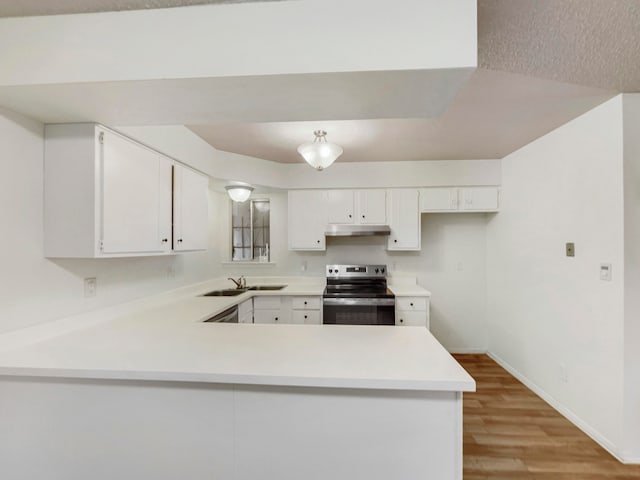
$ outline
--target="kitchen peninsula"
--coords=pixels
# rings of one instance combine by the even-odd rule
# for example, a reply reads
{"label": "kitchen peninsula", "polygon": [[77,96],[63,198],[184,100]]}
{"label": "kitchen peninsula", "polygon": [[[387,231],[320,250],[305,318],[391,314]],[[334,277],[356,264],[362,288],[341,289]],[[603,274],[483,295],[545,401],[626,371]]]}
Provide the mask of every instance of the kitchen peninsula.
{"label": "kitchen peninsula", "polygon": [[[9,342],[0,337],[0,392],[0,461],[11,479],[59,478],[72,479],[152,478],[157,479],[341,479],[436,478],[444,480],[462,478],[462,392],[475,390],[475,383],[425,328],[388,326],[209,324],[201,320],[255,295],[275,295],[271,292],[247,292],[235,298],[199,296],[213,286],[202,284],[102,312],[86,315],[66,322],[66,333],[49,335],[45,326],[14,335]],[[321,295],[322,282],[288,280],[280,295]]]}

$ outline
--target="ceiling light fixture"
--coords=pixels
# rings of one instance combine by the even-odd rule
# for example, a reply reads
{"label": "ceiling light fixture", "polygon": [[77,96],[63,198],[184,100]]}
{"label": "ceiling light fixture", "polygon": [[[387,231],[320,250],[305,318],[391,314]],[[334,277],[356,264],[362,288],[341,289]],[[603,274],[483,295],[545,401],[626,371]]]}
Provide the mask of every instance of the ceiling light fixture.
{"label": "ceiling light fixture", "polygon": [[302,144],[297,149],[298,153],[303,157],[306,162],[314,168],[320,171],[328,167],[343,153],[343,149],[339,146],[335,144],[327,142],[326,136],[327,132],[323,130],[316,130],[314,133],[315,137],[314,141]]}
{"label": "ceiling light fixture", "polygon": [[226,191],[231,199],[236,202],[244,202],[248,200],[251,194],[254,189],[251,185],[245,183],[239,182],[235,182],[235,183],[225,186]]}

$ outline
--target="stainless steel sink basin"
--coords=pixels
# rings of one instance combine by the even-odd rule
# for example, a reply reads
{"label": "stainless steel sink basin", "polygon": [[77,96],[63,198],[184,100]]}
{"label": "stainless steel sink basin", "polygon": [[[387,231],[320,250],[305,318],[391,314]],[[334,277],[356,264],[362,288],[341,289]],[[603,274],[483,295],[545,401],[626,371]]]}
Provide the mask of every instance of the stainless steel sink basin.
{"label": "stainless steel sink basin", "polygon": [[243,288],[244,289],[230,289],[218,290],[212,291],[202,295],[203,296],[236,296],[246,292],[248,290]]}
{"label": "stainless steel sink basin", "polygon": [[248,290],[272,290],[270,291],[280,290],[286,287],[288,285],[262,285],[260,286],[254,286],[248,287]]}

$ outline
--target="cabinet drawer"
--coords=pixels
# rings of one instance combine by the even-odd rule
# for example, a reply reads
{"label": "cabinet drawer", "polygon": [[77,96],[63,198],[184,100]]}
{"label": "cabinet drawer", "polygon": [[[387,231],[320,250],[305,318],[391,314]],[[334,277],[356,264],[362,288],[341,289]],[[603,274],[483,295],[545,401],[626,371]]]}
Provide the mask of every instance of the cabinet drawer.
{"label": "cabinet drawer", "polygon": [[320,297],[292,297],[292,308],[295,310],[319,310],[321,301]]}
{"label": "cabinet drawer", "polygon": [[253,298],[253,302],[254,310],[275,309],[280,309],[281,305],[281,296],[260,296]]}
{"label": "cabinet drawer", "polygon": [[253,316],[255,324],[270,324],[285,323],[283,318],[282,311],[278,309],[266,309],[264,310],[254,310]]}
{"label": "cabinet drawer", "polygon": [[249,313],[252,313],[253,309],[253,299],[250,299],[245,301],[238,305],[238,315],[240,319]]}
{"label": "cabinet drawer", "polygon": [[426,312],[414,311],[416,312],[408,311],[396,311],[396,326],[420,326],[427,327],[427,319]]}
{"label": "cabinet drawer", "polygon": [[396,306],[397,310],[410,311],[426,311],[427,307],[427,299],[424,297],[396,297]]}
{"label": "cabinet drawer", "polygon": [[311,310],[307,311],[303,310],[294,310],[292,314],[292,323],[297,324],[321,324],[320,313],[318,310]]}

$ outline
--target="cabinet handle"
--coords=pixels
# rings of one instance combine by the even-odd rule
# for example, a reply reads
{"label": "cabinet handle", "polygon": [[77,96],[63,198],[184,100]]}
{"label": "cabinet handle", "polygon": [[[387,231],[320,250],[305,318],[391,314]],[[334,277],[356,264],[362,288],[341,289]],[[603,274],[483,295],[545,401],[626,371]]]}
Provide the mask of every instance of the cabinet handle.
{"label": "cabinet handle", "polygon": [[397,243],[398,240],[396,239],[394,239],[394,243]]}
{"label": "cabinet handle", "polygon": [[278,321],[278,317],[275,317],[275,321]]}
{"label": "cabinet handle", "polygon": [[415,305],[412,303],[410,303],[410,306],[412,307]]}
{"label": "cabinet handle", "polygon": [[348,218],[352,218],[352,215],[350,214],[349,213]]}
{"label": "cabinet handle", "polygon": [[400,319],[400,323],[403,323],[405,321],[402,319]]}
{"label": "cabinet handle", "polygon": [[163,238],[162,241],[162,243],[167,243],[168,241],[168,239],[167,238]]}
{"label": "cabinet handle", "polygon": [[182,240],[181,238],[177,240],[178,243],[182,243],[183,242],[183,238]]}
{"label": "cabinet handle", "polygon": [[307,301],[304,301],[304,305],[307,305]]}
{"label": "cabinet handle", "polygon": [[363,220],[365,217],[365,215],[362,215]]}
{"label": "cabinet handle", "polygon": [[306,319],[309,317],[306,315],[304,315],[304,318]]}
{"label": "cabinet handle", "polygon": [[317,243],[320,244],[320,240],[317,240]]}

